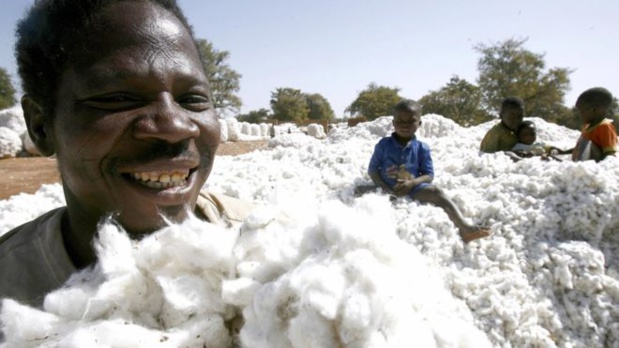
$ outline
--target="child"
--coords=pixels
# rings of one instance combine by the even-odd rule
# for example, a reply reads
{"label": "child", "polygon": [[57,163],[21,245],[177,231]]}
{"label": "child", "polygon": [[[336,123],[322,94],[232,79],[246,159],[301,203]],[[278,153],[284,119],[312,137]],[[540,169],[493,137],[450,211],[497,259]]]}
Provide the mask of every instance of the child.
{"label": "child", "polygon": [[438,188],[431,184],[434,175],[432,159],[430,155],[430,149],[426,143],[421,142],[414,136],[421,123],[421,105],[411,100],[404,100],[397,103],[395,107],[395,114],[392,122],[395,132],[390,136],[381,139],[375,147],[368,169],[368,173],[373,182],[385,192],[398,196],[408,195],[413,199],[423,203],[431,203],[443,209],[459,230],[461,238],[465,242],[488,236],[490,232],[488,228],[468,224],[464,219],[459,210],[451,200]]}
{"label": "child", "polygon": [[575,161],[581,161],[592,159],[597,162],[602,160],[609,156],[614,156],[617,151],[617,136],[615,127],[612,123],[612,120],[606,118],[611,106],[613,99],[613,95],[606,89],[601,87],[597,87],[586,90],[578,98],[576,104],[576,108],[583,122],[582,132],[572,153],[572,159]]}
{"label": "child", "polygon": [[484,153],[493,153],[503,151],[511,151],[514,146],[518,141],[516,134],[516,132],[523,119],[525,110],[524,106],[524,102],[521,98],[515,97],[507,97],[502,103],[500,111],[500,123],[494,126],[487,132],[482,141],[480,147],[480,151]]}
{"label": "child", "polygon": [[522,122],[518,128],[517,133],[518,143],[510,150],[521,158],[536,156],[541,156],[546,160],[548,156],[552,157],[557,154],[568,154],[572,152],[572,149],[568,150],[562,150],[544,143],[536,141],[536,127],[534,122],[526,120]]}

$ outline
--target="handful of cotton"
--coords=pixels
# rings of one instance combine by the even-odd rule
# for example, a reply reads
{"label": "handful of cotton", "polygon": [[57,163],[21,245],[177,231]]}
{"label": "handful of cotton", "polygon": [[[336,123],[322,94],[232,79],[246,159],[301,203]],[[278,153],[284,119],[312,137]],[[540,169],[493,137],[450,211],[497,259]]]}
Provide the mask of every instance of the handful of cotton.
{"label": "handful of cotton", "polygon": [[340,202],[328,201],[316,212],[306,212],[290,219],[295,225],[280,220],[256,219],[246,221],[234,251],[237,261],[238,279],[225,282],[223,288],[224,299],[242,307],[245,324],[240,333],[241,343],[247,347],[435,347],[441,346],[460,347],[482,347],[490,345],[485,335],[472,324],[472,316],[465,304],[455,299],[446,289],[440,277],[414,247],[400,240],[396,235],[388,198],[370,195],[356,201],[354,207],[347,207]]}
{"label": "handful of cotton", "polygon": [[234,316],[234,309],[221,300],[221,282],[232,275],[231,251],[237,236],[233,231],[222,229],[193,217],[181,224],[169,226],[137,242],[133,241],[117,226],[108,222],[100,229],[96,247],[99,263],[93,268],[75,274],[63,288],[51,293],[46,297],[43,311],[27,307],[11,300],[4,300],[1,317],[6,337],[5,347],[43,346],[84,347],[106,346],[119,347],[191,347],[195,346],[230,347],[231,339],[224,322]]}

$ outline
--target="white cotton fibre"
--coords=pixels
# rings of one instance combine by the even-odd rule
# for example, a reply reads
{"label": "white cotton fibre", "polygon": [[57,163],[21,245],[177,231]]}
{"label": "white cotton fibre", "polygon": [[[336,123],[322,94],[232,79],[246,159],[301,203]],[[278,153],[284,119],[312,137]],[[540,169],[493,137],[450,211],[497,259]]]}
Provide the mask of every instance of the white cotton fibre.
{"label": "white cotton fibre", "polygon": [[[461,301],[456,300],[449,294],[437,272],[417,250],[397,237],[390,218],[391,211],[388,200],[383,197],[365,197],[352,207],[346,207],[341,202],[327,201],[318,212],[306,211],[306,215],[315,218],[297,220],[297,226],[288,225],[287,238],[282,238],[279,228],[271,225],[251,230],[246,225],[235,248],[240,279],[248,279],[246,283],[254,293],[252,301],[246,304],[243,310],[245,322],[240,334],[243,345],[249,347],[408,347],[412,345],[430,347],[476,347],[491,346],[485,337],[473,324],[471,314]],[[283,249],[298,245],[298,253],[274,253],[274,245],[281,245]],[[242,287],[226,288],[230,291],[242,291]],[[263,243],[254,243],[258,235],[263,239]],[[224,296],[233,297],[224,291]]]}
{"label": "white cotton fibre", "polygon": [[[242,331],[247,347],[331,346],[356,346],[345,342],[363,342],[362,347],[396,346],[412,335],[431,346],[477,346],[486,338],[496,347],[617,347],[619,341],[619,159],[609,158],[601,162],[547,161],[533,158],[514,163],[505,154],[479,154],[479,142],[497,120],[472,127],[461,127],[440,115],[424,115],[417,136],[431,146],[435,172],[434,183],[453,199],[469,222],[491,226],[492,236],[463,245],[453,224],[441,209],[403,198],[391,202],[383,194],[353,195],[354,186],[371,182],[366,169],[377,140],[393,131],[390,116],[348,128],[333,128],[323,141],[302,134],[294,127],[282,127],[268,148],[243,155],[218,157],[207,183],[209,189],[266,206],[244,222],[234,247],[206,251],[223,257],[202,262],[198,249],[211,246],[167,248],[155,241],[145,257],[126,258],[129,268],[111,261],[97,272],[82,275],[83,284],[73,283],[71,292],[48,297],[49,314],[17,312],[18,304],[5,306],[3,320],[17,342],[35,342],[52,331],[69,340],[100,334],[107,327],[123,324],[125,316],[133,318],[122,330],[134,330],[126,342],[147,342],[154,346],[172,346],[199,331],[220,330],[230,310],[246,312],[247,322]],[[22,194],[0,202],[0,234],[63,203],[61,185],[52,185],[34,195]],[[580,133],[533,117],[538,130],[538,140],[566,149],[573,146]],[[212,273],[223,278],[220,297],[206,301],[186,287],[209,294],[217,289],[217,278],[193,271],[193,263],[218,270]],[[103,296],[106,283],[110,292],[124,290],[125,284],[135,284],[125,301],[137,301],[135,305],[124,304],[122,295]],[[104,278],[103,268],[121,276],[115,281]],[[187,320],[187,315],[206,302],[208,308]],[[136,289],[148,293],[142,302],[134,298]],[[100,319],[81,319],[84,314],[103,313]],[[175,328],[164,328],[162,318]],[[153,268],[149,273],[131,271]],[[181,270],[177,279],[169,275]],[[60,342],[55,335],[48,342]]]}
{"label": "white cotton fibre", "polygon": [[[28,346],[28,342],[37,342],[37,345],[72,347],[98,346],[127,347],[151,347],[157,345],[173,347],[229,347],[231,338],[224,322],[236,316],[234,308],[224,303],[221,296],[221,285],[224,280],[233,277],[232,248],[237,237],[234,231],[220,228],[192,217],[180,225],[173,224],[139,241],[133,241],[111,221],[101,226],[96,244],[96,249],[100,262],[94,267],[74,275],[63,288],[51,293],[45,298],[44,311],[35,310],[6,300],[2,309],[2,321],[5,325],[6,347]],[[38,330],[31,327],[42,318],[46,320]]]}

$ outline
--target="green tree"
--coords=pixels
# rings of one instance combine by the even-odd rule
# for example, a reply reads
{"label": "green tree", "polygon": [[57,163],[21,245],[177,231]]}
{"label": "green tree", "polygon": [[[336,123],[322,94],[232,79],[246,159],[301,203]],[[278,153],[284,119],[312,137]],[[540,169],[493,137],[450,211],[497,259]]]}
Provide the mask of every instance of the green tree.
{"label": "green tree", "polygon": [[377,85],[372,81],[365,90],[361,91],[356,99],[345,109],[351,116],[356,117],[363,116],[369,120],[373,120],[381,116],[391,115],[394,105],[403,98],[398,95],[399,88],[391,88]]}
{"label": "green tree", "polygon": [[305,96],[300,90],[291,88],[277,88],[276,91],[271,93],[271,98],[270,103],[273,113],[273,118],[279,121],[286,122],[290,122],[301,121],[307,119],[309,114],[309,108]]}
{"label": "green tree", "polygon": [[546,69],[543,54],[534,53],[525,49],[524,45],[527,39],[518,40],[513,38],[490,46],[479,44],[474,48],[483,56],[478,60],[478,85],[482,92],[484,106],[488,112],[497,113],[504,98],[510,96],[520,96],[525,102],[527,115],[537,116],[549,121],[557,122],[570,111],[563,104],[564,96],[570,86],[569,74],[573,71],[566,68],[558,68]]}
{"label": "green tree", "polygon": [[270,119],[270,111],[264,108],[262,108],[258,110],[253,110],[246,114],[241,114],[237,116],[237,120],[240,122],[257,123],[255,124],[266,122]]}
{"label": "green tree", "polygon": [[0,68],[0,109],[4,109],[10,107],[11,107],[17,103],[15,96],[16,91],[12,84],[10,76],[4,68]]}
{"label": "green tree", "polygon": [[469,126],[478,124],[489,121],[494,118],[482,108],[482,93],[478,87],[457,76],[453,76],[447,84],[437,91],[432,91],[419,100],[424,114],[432,113],[444,116],[451,119],[460,125],[465,126]]}
{"label": "green tree", "polygon": [[305,99],[309,109],[308,116],[309,120],[324,120],[333,121],[335,117],[332,109],[329,102],[320,94],[314,93],[316,94],[305,94]]}
{"label": "green tree", "polygon": [[239,82],[241,75],[230,67],[227,62],[230,56],[229,52],[216,50],[212,43],[204,39],[198,39],[197,42],[203,65],[210,85],[215,107],[222,114],[234,113],[238,112],[242,104],[241,100],[237,94],[240,88]]}

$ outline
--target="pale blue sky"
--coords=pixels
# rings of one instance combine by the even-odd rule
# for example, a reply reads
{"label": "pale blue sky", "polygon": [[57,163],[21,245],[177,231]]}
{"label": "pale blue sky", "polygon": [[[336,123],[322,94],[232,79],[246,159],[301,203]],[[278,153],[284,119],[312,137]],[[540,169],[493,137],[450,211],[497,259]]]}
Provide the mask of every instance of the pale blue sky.
{"label": "pale blue sky", "polygon": [[[197,36],[212,41],[217,49],[230,51],[230,66],[242,75],[240,95],[243,101],[242,112],[269,107],[270,94],[278,87],[291,87],[310,93],[320,93],[328,99],[337,115],[341,116],[345,109],[370,82],[391,87],[400,87],[402,96],[416,99],[445,85],[453,74],[476,83],[478,53],[472,48],[477,43],[491,44],[510,38],[529,38],[525,48],[537,53],[544,53],[547,67],[567,67],[575,70],[570,76],[572,89],[566,96],[566,105],[571,106],[580,92],[592,86],[604,86],[619,97],[619,0],[533,0],[507,1],[473,0],[469,1],[343,0],[292,1],[288,0],[236,1],[179,0],[194,27]],[[15,22],[21,17],[31,0],[3,0],[0,16],[0,66],[5,68],[17,79],[13,51]]]}

